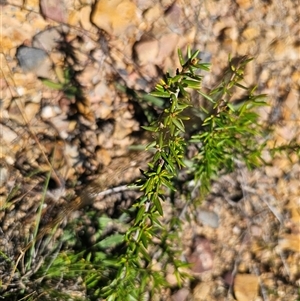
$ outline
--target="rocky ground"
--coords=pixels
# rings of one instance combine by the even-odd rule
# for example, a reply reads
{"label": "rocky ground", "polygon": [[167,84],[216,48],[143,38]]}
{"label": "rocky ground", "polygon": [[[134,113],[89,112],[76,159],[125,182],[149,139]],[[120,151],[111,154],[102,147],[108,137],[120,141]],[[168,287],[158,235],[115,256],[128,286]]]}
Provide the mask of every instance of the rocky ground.
{"label": "rocky ground", "polygon": [[[0,134],[1,138],[0,159],[0,244],[1,248],[0,291],[7,289],[6,257],[15,258],[23,236],[32,231],[46,176],[52,166],[53,170],[45,208],[66,206],[60,195],[71,194],[79,187],[84,190],[86,180],[97,179],[103,189],[130,181],[135,175],[132,168],[126,171],[128,176],[121,181],[115,176],[116,170],[124,170],[134,160],[128,153],[128,146],[143,144],[146,139],[140,130],[140,125],[145,123],[143,95],[151,90],[164,72],[178,68],[177,48],[185,49],[187,45],[200,50],[202,61],[212,63],[212,72],[204,76],[204,87],[213,87],[227,63],[228,55],[236,56],[249,55],[254,57],[247,70],[245,81],[247,85],[258,85],[258,93],[266,93],[269,106],[260,110],[261,121],[274,130],[267,138],[268,146],[288,144],[292,141],[300,143],[300,106],[299,102],[300,84],[300,1],[284,0],[265,1],[249,0],[188,0],[168,1],[144,0],[82,1],[11,0],[0,2],[1,16],[1,105]],[[299,158],[293,151],[288,156],[284,154],[271,158],[267,152],[264,156],[269,166],[249,172],[242,166],[233,174],[221,177],[214,184],[210,195],[195,212],[190,212],[195,218],[184,226],[182,237],[185,248],[183,256],[192,263],[191,272],[196,280],[177,290],[171,271],[167,279],[175,288],[165,292],[162,300],[239,300],[300,301],[300,240],[300,169]],[[138,105],[130,88],[137,92],[141,100]],[[142,156],[137,162],[137,167],[146,162]]]}

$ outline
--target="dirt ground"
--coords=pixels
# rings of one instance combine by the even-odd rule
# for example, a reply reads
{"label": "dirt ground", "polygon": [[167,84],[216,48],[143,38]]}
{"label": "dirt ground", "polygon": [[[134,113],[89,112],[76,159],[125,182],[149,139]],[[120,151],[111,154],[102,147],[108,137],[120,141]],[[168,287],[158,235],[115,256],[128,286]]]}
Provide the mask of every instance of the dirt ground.
{"label": "dirt ground", "polygon": [[[257,85],[257,92],[267,94],[267,106],[259,110],[261,121],[274,131],[266,134],[265,141],[269,147],[300,142],[300,1],[217,0],[141,0],[81,1],[11,0],[0,1],[1,19],[1,43],[0,186],[0,295],[15,287],[7,285],[10,267],[7,262],[18,255],[25,242],[24,238],[32,234],[43,189],[47,187],[41,227],[47,225],[83,191],[90,188],[87,183],[96,181],[99,191],[129,183],[135,178],[146,163],[146,157],[133,155],[127,149],[133,145],[144,145],[147,140],[140,127],[146,123],[145,102],[136,102],[137,94],[142,100],[144,94],[152,90],[164,72],[178,68],[177,48],[185,49],[189,45],[194,49],[199,49],[202,61],[212,63],[212,72],[204,75],[203,88],[211,88],[217,83],[228,60],[228,55],[235,56],[251,55],[254,59],[246,70],[245,83],[249,86]],[[294,151],[271,157],[269,153],[264,153],[267,166],[249,172],[241,163],[233,174],[222,176],[214,181],[211,193],[201,205],[186,212],[191,218],[190,223],[186,220],[181,234],[183,246],[183,258],[192,264],[189,272],[196,278],[177,289],[172,271],[166,277],[172,288],[162,294],[161,300],[183,301],[187,300],[200,301],[236,300],[241,301],[300,301],[300,169],[299,158]],[[118,197],[102,202],[94,199],[74,205],[69,220],[85,213],[80,207],[87,206],[113,214]],[[49,185],[44,185],[51,165],[53,169]],[[201,103],[201,99],[195,99],[194,103]],[[78,95],[76,100],[68,95]]]}

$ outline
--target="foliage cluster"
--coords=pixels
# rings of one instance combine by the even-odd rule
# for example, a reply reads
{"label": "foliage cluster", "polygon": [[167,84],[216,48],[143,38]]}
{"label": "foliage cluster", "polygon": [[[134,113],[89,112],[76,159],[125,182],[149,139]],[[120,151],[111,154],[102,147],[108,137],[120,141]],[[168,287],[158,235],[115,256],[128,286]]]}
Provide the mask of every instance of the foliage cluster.
{"label": "foliage cluster", "polygon": [[[125,234],[126,251],[120,258],[117,264],[118,270],[116,277],[108,286],[103,289],[109,300],[123,300],[124,296],[129,300],[142,300],[143,293],[161,289],[165,285],[164,274],[166,264],[172,264],[179,286],[187,275],[182,272],[187,264],[179,260],[178,251],[174,250],[174,242],[179,240],[172,230],[158,218],[163,215],[163,204],[169,191],[175,191],[174,180],[178,175],[180,169],[185,168],[186,152],[190,145],[194,145],[197,151],[194,157],[190,159],[191,164],[187,171],[193,174],[195,182],[199,182],[203,193],[208,192],[211,180],[221,172],[233,171],[235,160],[241,159],[250,167],[258,165],[261,158],[262,145],[257,147],[257,137],[263,133],[258,121],[259,117],[254,109],[265,104],[263,100],[264,95],[254,95],[255,88],[249,89],[240,83],[243,78],[244,70],[250,59],[243,57],[237,64],[229,59],[229,67],[220,85],[208,93],[202,92],[201,87],[202,76],[199,71],[209,71],[208,64],[200,63],[198,57],[200,51],[192,52],[188,49],[186,62],[180,50],[178,54],[182,70],[177,70],[174,76],[167,75],[156,86],[152,96],[166,99],[167,104],[160,117],[144,129],[153,133],[154,140],[146,148],[155,148],[155,153],[147,171],[144,172],[144,176],[138,183],[144,195],[136,201],[134,206],[137,210],[133,224]],[[194,90],[212,103],[212,111],[202,108],[206,116],[203,121],[199,131],[187,140],[185,136],[185,121],[190,118],[185,113],[187,108],[191,107],[190,90]],[[158,246],[164,248],[160,251],[167,256],[165,265],[161,265],[161,270],[157,272],[152,267],[153,262],[149,253],[155,245],[154,241],[158,241]],[[247,93],[242,104],[235,104],[230,101],[235,87],[243,88]],[[180,228],[181,221],[175,216],[173,226]]]}
{"label": "foliage cluster", "polygon": [[[237,161],[244,161],[249,168],[256,166],[261,162],[261,154],[264,144],[258,144],[258,139],[264,134],[255,108],[265,105],[264,95],[255,95],[255,87],[245,87],[242,83],[245,68],[250,59],[245,56],[237,60],[229,58],[229,65],[219,85],[208,92],[203,92],[202,86],[203,72],[209,71],[209,65],[199,60],[199,51],[193,52],[188,48],[186,60],[178,50],[180,67],[173,76],[168,73],[156,86],[150,96],[163,106],[162,112],[159,117],[143,128],[151,133],[153,140],[147,145],[146,150],[150,150],[154,153],[148,165],[148,169],[143,171],[140,179],[134,184],[142,193],[131,208],[115,219],[106,216],[96,217],[98,226],[97,241],[90,251],[81,246],[78,252],[73,250],[59,251],[53,256],[49,256],[31,277],[30,282],[33,278],[43,279],[42,283],[46,288],[49,296],[58,298],[62,294],[48,285],[55,279],[82,279],[90,300],[104,298],[109,301],[118,300],[149,300],[155,293],[168,286],[165,277],[166,268],[171,266],[180,286],[188,276],[186,272],[187,263],[180,258],[180,248],[176,245],[179,240],[178,234],[182,223],[179,217],[175,215],[166,223],[164,219],[164,203],[169,201],[170,194],[176,190],[176,180],[181,169],[190,174],[201,189],[202,197],[209,191],[211,180],[221,174],[232,171],[235,167]],[[190,117],[189,108],[196,110],[203,118],[192,135],[187,134],[186,123]],[[195,91],[199,96],[209,102],[210,106],[200,108],[192,105],[191,91]],[[105,237],[105,229],[110,222],[123,225],[126,231],[113,233]],[[43,81],[49,85],[73,93],[68,73],[67,79],[56,85],[51,82]],[[242,101],[232,101],[236,88],[242,88],[245,92]],[[74,240],[71,233],[67,231],[61,243]],[[188,158],[187,153],[191,146],[194,150],[193,156]],[[27,260],[30,267],[33,251]],[[161,266],[157,270],[157,262]]]}

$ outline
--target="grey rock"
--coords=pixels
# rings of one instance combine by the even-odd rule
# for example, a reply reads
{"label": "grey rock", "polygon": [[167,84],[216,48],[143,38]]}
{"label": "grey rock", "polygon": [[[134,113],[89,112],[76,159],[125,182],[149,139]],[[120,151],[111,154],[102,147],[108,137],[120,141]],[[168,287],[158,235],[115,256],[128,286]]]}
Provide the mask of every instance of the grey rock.
{"label": "grey rock", "polygon": [[55,76],[52,66],[52,63],[49,56],[48,57],[47,53],[42,49],[31,47],[22,46],[18,48],[17,53],[16,55],[20,65],[24,72],[33,72],[36,76],[41,77],[52,79],[56,77]]}
{"label": "grey rock", "polygon": [[219,226],[219,218],[217,214],[215,212],[211,211],[201,210],[198,214],[198,220],[203,224],[209,226],[213,228],[218,228]]}
{"label": "grey rock", "polygon": [[21,68],[26,72],[34,71],[34,70],[38,68],[41,63],[47,58],[47,54],[44,50],[36,48],[23,46],[20,46],[17,51],[16,55],[19,62]]}

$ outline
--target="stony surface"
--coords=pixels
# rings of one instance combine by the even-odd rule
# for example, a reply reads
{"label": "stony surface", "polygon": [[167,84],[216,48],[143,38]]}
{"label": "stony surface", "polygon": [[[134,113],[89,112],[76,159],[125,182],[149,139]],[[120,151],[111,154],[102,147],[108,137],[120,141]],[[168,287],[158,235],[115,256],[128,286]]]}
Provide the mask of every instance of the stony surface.
{"label": "stony surface", "polygon": [[[62,187],[74,187],[74,183],[83,184],[85,178],[104,178],[113,174],[117,165],[130,163],[127,147],[135,143],[140,144],[142,138],[133,134],[139,131],[141,121],[136,118],[137,112],[130,98],[118,89],[117,83],[139,91],[150,91],[164,71],[175,70],[178,65],[176,50],[190,45],[201,50],[201,58],[212,63],[212,73],[204,77],[204,87],[213,87],[227,62],[228,55],[252,55],[255,59],[248,67],[245,82],[249,85],[258,85],[258,92],[268,94],[269,107],[260,110],[261,120],[273,126],[274,132],[267,140],[268,145],[282,145],[294,140],[300,144],[300,106],[299,102],[300,80],[300,7],[298,1],[200,0],[158,1],[154,0],[118,1],[63,1],[9,0],[0,3],[2,17],[1,46],[1,60],[0,187],[1,250],[13,259],[15,247],[20,243],[20,236],[32,231],[35,215],[47,173],[53,168],[52,177],[59,196],[47,200],[48,209],[63,194]],[[211,196],[190,216],[195,216],[191,224],[186,224],[182,236],[185,249],[183,256],[192,263],[191,271],[196,280],[193,284],[187,283],[183,289],[171,289],[162,300],[182,301],[187,300],[233,300],[234,295],[237,301],[256,300],[297,300],[300,286],[299,258],[300,254],[300,213],[300,171],[299,158],[292,152],[289,157],[277,154],[273,159],[266,153],[265,160],[270,163],[266,168],[249,172],[242,167],[235,174],[223,177],[214,184]],[[172,272],[166,279],[175,286]],[[0,280],[4,287],[7,280],[5,275]],[[49,79],[44,84],[37,77]],[[202,99],[195,99],[194,103],[201,104]],[[15,187],[19,187],[18,192],[13,193]],[[36,169],[41,175],[34,176]]]}

